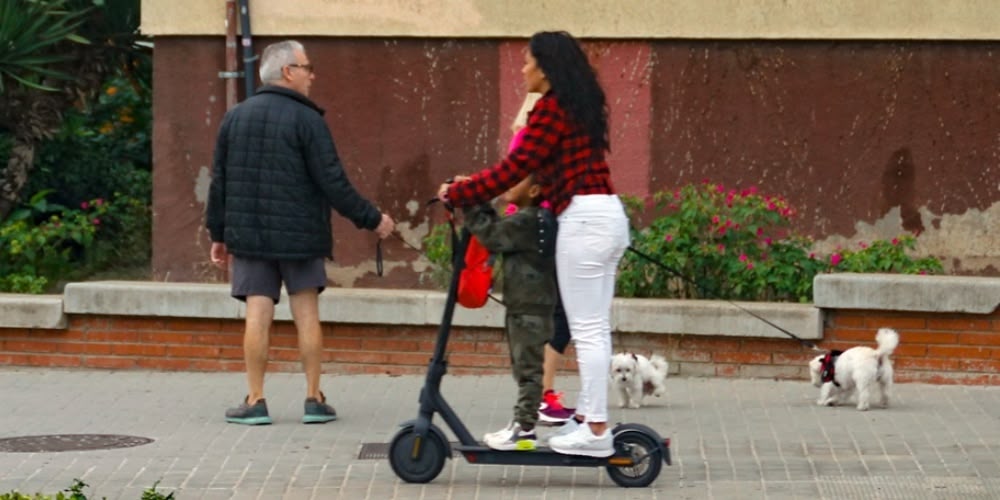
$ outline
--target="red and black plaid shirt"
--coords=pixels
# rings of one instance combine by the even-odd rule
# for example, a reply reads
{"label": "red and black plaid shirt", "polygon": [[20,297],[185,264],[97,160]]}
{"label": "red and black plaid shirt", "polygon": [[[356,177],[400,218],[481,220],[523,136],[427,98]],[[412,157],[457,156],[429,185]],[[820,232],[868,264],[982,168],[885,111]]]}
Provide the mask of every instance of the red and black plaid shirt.
{"label": "red and black plaid shirt", "polygon": [[579,124],[569,119],[566,112],[559,104],[554,94],[550,91],[537,101],[529,116],[522,143],[498,164],[474,174],[466,181],[454,183],[447,191],[448,201],[458,208],[487,202],[500,195],[532,173],[542,189],[542,198],[551,202],[555,214],[560,214],[569,204],[573,196],[579,194],[613,194],[614,190],[603,150],[594,149],[590,138]]}

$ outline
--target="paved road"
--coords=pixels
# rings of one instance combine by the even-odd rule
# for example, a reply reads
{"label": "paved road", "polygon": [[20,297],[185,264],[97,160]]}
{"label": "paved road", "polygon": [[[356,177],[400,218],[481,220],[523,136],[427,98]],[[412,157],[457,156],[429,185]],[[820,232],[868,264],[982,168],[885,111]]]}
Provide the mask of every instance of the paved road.
{"label": "paved road", "polygon": [[[626,490],[615,486],[602,469],[533,468],[471,465],[460,458],[449,461],[441,475],[429,485],[412,485],[398,481],[385,459],[358,458],[364,443],[388,443],[399,422],[414,417],[422,376],[327,376],[323,388],[342,418],[325,426],[300,424],[304,383],[301,374],[268,375],[267,394],[274,426],[248,427],[224,423],[222,412],[243,397],[243,374],[70,371],[6,368],[0,371],[3,410],[0,414],[0,438],[54,434],[118,434],[151,438],[154,442],[130,448],[50,453],[0,452],[0,491],[56,492],[79,478],[90,484],[89,498],[138,500],[143,490],[160,480],[160,491],[175,491],[178,499],[581,499],[602,498],[740,499],[1000,499],[1000,387],[898,385],[894,407],[858,413],[853,407],[823,408],[813,406],[816,390],[803,382],[685,378],[668,379],[668,397],[640,410],[613,410],[613,420],[643,422],[673,440],[674,461],[650,488]],[[474,434],[495,430],[506,423],[516,390],[508,377],[447,377],[443,391]],[[563,387],[576,389],[576,379],[561,378]]]}

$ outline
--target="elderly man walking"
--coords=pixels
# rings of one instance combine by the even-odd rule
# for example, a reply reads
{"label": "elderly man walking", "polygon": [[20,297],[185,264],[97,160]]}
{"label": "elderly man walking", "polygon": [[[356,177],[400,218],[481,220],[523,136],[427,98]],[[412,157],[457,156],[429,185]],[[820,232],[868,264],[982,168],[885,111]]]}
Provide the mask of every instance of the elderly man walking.
{"label": "elderly man walking", "polygon": [[394,230],[394,221],[357,192],[345,174],[321,109],[307,97],[316,74],[302,45],[294,41],[283,41],[264,48],[259,74],[264,86],[225,115],[218,134],[206,218],[212,242],[210,256],[213,263],[223,268],[232,259],[232,297],[246,302],[244,349],[249,392],[240,406],[226,410],[226,421],[247,425],[271,424],[264,396],[264,377],[268,361],[269,333],[283,283],[288,293],[307,383],[303,423],[320,423],[336,420],[336,413],[320,389],[322,337],[318,311],[318,295],[326,286],[324,259],[332,257],[331,208],[350,220],[359,228],[373,230],[383,239]]}

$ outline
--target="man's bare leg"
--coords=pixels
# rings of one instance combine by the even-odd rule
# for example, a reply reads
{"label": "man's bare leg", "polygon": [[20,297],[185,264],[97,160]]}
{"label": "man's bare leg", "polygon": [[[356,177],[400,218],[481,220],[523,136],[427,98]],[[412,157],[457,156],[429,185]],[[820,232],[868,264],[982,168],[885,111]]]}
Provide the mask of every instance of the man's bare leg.
{"label": "man's bare leg", "polygon": [[298,291],[289,297],[292,315],[298,332],[298,342],[303,366],[306,377],[307,385],[306,397],[322,401],[320,390],[320,379],[322,368],[322,332],[318,312],[318,291],[314,288]]}
{"label": "man's bare leg", "polygon": [[269,334],[274,312],[274,302],[270,297],[262,296],[249,296],[246,300],[246,315],[244,339],[244,356],[247,374],[248,390],[247,404],[252,405],[258,400],[264,397],[264,380],[268,362]]}

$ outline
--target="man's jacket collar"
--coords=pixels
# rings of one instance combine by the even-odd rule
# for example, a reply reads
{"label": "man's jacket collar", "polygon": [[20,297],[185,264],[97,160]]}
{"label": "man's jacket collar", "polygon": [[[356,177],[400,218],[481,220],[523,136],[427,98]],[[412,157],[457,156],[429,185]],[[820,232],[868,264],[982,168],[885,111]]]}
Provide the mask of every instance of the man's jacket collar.
{"label": "man's jacket collar", "polygon": [[266,93],[278,94],[295,100],[317,111],[321,116],[325,114],[325,110],[316,105],[316,104],[307,97],[291,89],[276,85],[266,85],[261,87],[256,91],[255,95]]}

